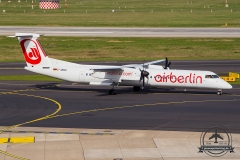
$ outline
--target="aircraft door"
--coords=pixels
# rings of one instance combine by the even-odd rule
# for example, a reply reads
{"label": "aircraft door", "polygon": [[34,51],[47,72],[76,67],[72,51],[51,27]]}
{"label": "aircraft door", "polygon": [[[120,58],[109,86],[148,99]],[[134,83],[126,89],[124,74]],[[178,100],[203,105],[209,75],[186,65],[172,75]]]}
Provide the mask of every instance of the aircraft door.
{"label": "aircraft door", "polygon": [[82,83],[83,82],[85,81],[85,77],[84,79],[85,75],[85,72],[84,71],[80,71],[79,79]]}

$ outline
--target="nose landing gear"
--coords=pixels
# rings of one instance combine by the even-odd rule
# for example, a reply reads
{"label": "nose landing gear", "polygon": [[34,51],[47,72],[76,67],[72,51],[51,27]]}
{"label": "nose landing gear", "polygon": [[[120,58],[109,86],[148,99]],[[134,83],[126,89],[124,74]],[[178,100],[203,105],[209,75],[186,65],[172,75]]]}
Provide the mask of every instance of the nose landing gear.
{"label": "nose landing gear", "polygon": [[222,89],[219,89],[217,93],[217,95],[222,95]]}

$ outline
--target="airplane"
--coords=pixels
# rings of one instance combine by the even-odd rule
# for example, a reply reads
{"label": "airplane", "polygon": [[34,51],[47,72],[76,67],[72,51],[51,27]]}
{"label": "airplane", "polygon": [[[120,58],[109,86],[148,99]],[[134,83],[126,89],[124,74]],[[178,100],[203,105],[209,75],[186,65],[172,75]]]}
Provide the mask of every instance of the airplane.
{"label": "airplane", "polygon": [[215,139],[214,143],[218,143],[217,140],[217,138],[224,140],[223,139],[222,135],[221,137],[220,134],[217,134],[217,129],[215,129],[215,133],[213,134],[212,135],[209,139],[210,140],[214,138],[215,138]]}
{"label": "airplane", "polygon": [[[10,37],[17,37],[23,52],[24,57],[26,61],[27,66],[25,68],[26,70],[40,74],[75,83],[90,85],[95,85],[110,86],[109,95],[115,95],[116,91],[114,87],[119,86],[133,86],[133,91],[139,91],[145,87],[170,88],[183,88],[186,90],[187,88],[200,89],[217,89],[217,95],[222,95],[222,89],[231,89],[232,87],[230,84],[220,78],[217,74],[210,71],[188,70],[176,70],[170,69],[171,62],[168,62],[167,56],[166,59],[158,60],[141,64],[132,64],[119,66],[97,65],[86,65],[69,62],[64,61],[48,57],[46,53],[42,47],[38,39],[43,34],[27,33],[15,33],[15,36],[7,36]],[[165,62],[164,66],[158,65]]]}

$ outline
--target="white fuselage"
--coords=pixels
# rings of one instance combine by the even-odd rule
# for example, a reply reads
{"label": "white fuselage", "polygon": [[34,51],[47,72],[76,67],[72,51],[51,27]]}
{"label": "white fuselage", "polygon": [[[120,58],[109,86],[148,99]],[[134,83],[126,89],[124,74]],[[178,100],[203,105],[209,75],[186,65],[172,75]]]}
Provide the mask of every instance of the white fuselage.
{"label": "white fuselage", "polygon": [[[76,83],[80,83],[92,85],[112,85],[113,83],[117,84],[121,86],[141,86],[143,82],[139,82],[141,72],[140,74],[139,68],[124,68],[124,70],[109,71],[99,72],[95,72],[92,69],[99,67],[99,65],[84,65],[67,62],[62,61],[49,58],[51,60],[52,66],[48,67],[40,67],[36,66],[32,67],[24,67],[28,70],[37,73],[60,79]],[[145,86],[161,87],[174,88],[195,88],[218,89],[231,89],[232,87],[231,85],[220,78],[214,73],[209,71],[185,70],[173,70],[163,69],[156,67],[157,69],[152,67],[146,69],[149,73],[148,79],[145,77]],[[120,66],[106,66],[102,65],[101,68],[118,67]],[[211,75],[211,78],[207,77]],[[61,64],[64,63],[64,65]]]}

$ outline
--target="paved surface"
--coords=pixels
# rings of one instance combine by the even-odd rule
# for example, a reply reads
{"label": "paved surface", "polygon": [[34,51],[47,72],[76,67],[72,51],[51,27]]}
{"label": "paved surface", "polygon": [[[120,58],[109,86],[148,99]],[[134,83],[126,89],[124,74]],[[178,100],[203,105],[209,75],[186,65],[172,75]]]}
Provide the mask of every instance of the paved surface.
{"label": "paved surface", "polygon": [[0,26],[0,35],[5,35],[7,36],[12,35],[16,32],[30,33],[38,33],[43,34],[47,36],[89,36],[110,37],[206,37],[210,38],[217,37],[240,38],[240,28],[125,28],[103,27],[36,27],[14,26]]}
{"label": "paved surface", "polygon": [[[84,135],[70,134],[66,135],[60,134],[28,133],[29,134],[13,133],[6,133],[0,134],[0,137],[14,137],[35,136],[35,143],[15,144],[1,144],[0,147],[4,154],[0,154],[0,159],[4,160],[13,160],[15,155],[21,158],[25,158],[33,160],[113,160],[119,158],[118,160],[166,160],[208,160],[212,159],[235,160],[240,158],[240,134],[232,134],[232,140],[235,153],[228,153],[222,157],[213,157],[209,156],[205,153],[198,153],[198,147],[200,147],[200,140],[201,132],[160,131],[134,130],[111,130],[114,135]],[[105,132],[109,130],[97,129],[71,129],[55,128],[53,129],[59,132],[63,131],[86,132],[90,133],[101,132]],[[25,127],[20,127],[13,130],[26,130],[51,131],[53,128]]]}
{"label": "paved surface", "polygon": [[[5,131],[0,136],[4,138],[28,137],[35,136],[35,143],[20,143],[12,144],[10,143],[0,144],[0,160],[20,159],[24,158],[36,160],[67,160],[71,159],[76,160],[112,160],[116,158],[121,158],[124,160],[154,160],[217,159],[211,157],[204,153],[197,153],[200,146],[200,137],[203,130],[212,125],[220,125],[225,127],[232,135],[233,141],[233,145],[235,153],[228,153],[220,159],[240,159],[240,120],[239,116],[240,112],[239,108],[240,100],[240,85],[234,85],[232,90],[225,90],[222,96],[216,96],[216,90],[189,90],[186,92],[179,90],[146,89],[140,92],[133,92],[131,87],[125,87],[117,88],[118,94],[113,96],[108,95],[109,87],[104,87],[73,85],[69,83],[33,82],[9,81],[0,81],[0,126],[0,130]],[[239,71],[239,61],[198,61],[194,62],[186,61],[177,61],[173,63],[172,67],[177,68],[190,69],[199,69],[206,68],[217,72],[228,71],[232,68],[233,71]],[[5,63],[1,63],[1,74],[9,72],[9,67],[18,68],[24,67],[24,63],[11,64]],[[12,72],[25,74],[26,71],[19,69],[13,69]],[[122,64],[126,62],[118,63],[110,62],[109,64]]]}
{"label": "paved surface", "polygon": [[[224,60],[222,61],[172,61],[171,69],[176,69],[195,70],[208,70],[212,71],[216,73],[237,72],[240,72],[240,60]],[[23,69],[26,64],[27,63],[0,63],[0,75],[23,75],[36,74]],[[136,64],[141,64],[142,62],[137,61],[135,62],[77,62],[75,63],[86,64],[91,64],[98,65],[96,64],[105,65],[117,65]]]}
{"label": "paved surface", "polygon": [[[185,92],[181,90],[173,90],[167,91],[159,89],[147,89],[138,93],[132,92],[132,88],[126,87],[117,88],[118,95],[114,96],[108,96],[109,87],[95,87],[73,85],[64,83],[58,85],[53,83],[16,82],[2,82],[0,85],[1,92],[0,101],[0,121],[2,126],[9,126],[23,123],[41,117],[49,115],[58,109],[57,115],[53,117],[24,124],[24,126],[41,127],[76,128],[115,129],[136,129],[159,130],[188,131],[201,131],[210,125],[220,125],[227,126],[231,132],[240,133],[239,105],[240,99],[240,87],[235,85],[233,90],[225,90],[223,96],[216,96],[216,90],[203,91],[189,90]],[[58,102],[61,106],[61,109],[57,104]]]}
{"label": "paved surface", "polygon": [[233,90],[225,91],[223,96],[217,96],[215,91],[190,91],[185,92],[181,90],[164,91],[160,89],[153,89],[147,90],[137,93],[132,92],[132,89],[127,87],[118,88],[118,94],[114,96],[107,95],[108,88],[100,87],[78,86],[73,86],[67,83],[56,84],[52,83],[26,82],[8,82],[1,81],[0,86],[0,118],[1,130],[13,132],[3,132],[0,136],[6,138],[35,136],[35,143],[20,143],[14,144],[10,143],[0,144],[0,160],[7,160],[19,159],[48,160],[112,160],[116,158],[121,158],[124,160],[157,160],[214,159],[204,153],[198,153],[198,147],[200,147],[200,135],[205,128],[211,125],[220,125],[225,127],[232,135],[233,141],[233,145],[235,153],[228,153],[220,159],[240,159],[240,121],[239,117],[240,87],[235,85]]}

